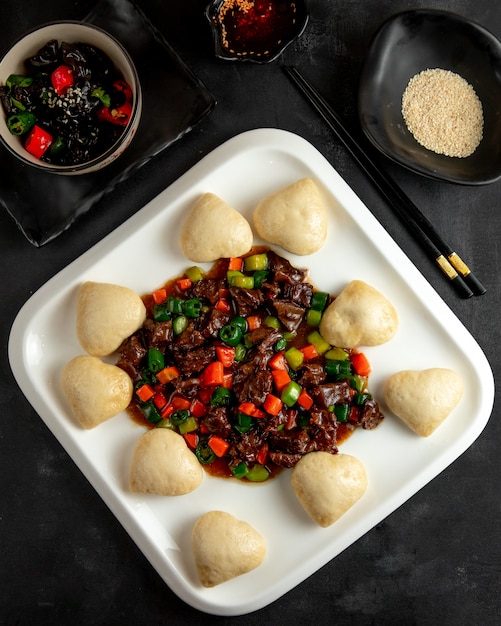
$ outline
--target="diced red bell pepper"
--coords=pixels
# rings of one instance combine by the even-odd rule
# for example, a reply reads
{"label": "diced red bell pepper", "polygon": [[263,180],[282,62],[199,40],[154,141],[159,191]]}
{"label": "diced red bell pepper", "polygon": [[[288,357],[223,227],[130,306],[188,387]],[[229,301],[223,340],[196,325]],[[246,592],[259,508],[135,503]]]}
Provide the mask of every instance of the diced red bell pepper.
{"label": "diced red bell pepper", "polygon": [[299,396],[298,401],[297,399],[298,404],[306,410],[309,410],[313,404],[313,399],[305,389],[302,389]]}
{"label": "diced red bell pepper", "polygon": [[164,385],[170,382],[174,379],[180,376],[180,370],[175,366],[169,366],[164,368],[156,374],[157,379]]}
{"label": "diced red bell pepper", "polygon": [[99,120],[122,126],[126,126],[128,123],[132,114],[132,105],[130,102],[126,102],[119,107],[112,108],[102,107],[97,110],[97,116]]}
{"label": "diced red bell pepper", "polygon": [[73,71],[71,67],[67,65],[60,65],[52,72],[51,77],[51,82],[54,89],[57,95],[63,95],[70,87],[74,85],[74,80]]}
{"label": "diced red bell pepper", "polygon": [[189,433],[185,433],[183,436],[190,448],[195,449],[198,444],[199,438],[198,434],[196,433],[191,432]]}
{"label": "diced red bell pepper", "polygon": [[230,445],[226,440],[214,435],[212,435],[208,440],[208,444],[213,451],[217,455],[215,456],[221,457],[225,455],[230,446]]}
{"label": "diced red bell pepper", "polygon": [[140,399],[142,402],[146,402],[152,398],[155,394],[154,390],[153,389],[150,385],[146,383],[140,387],[136,390],[136,394]]}
{"label": "diced red bell pepper", "polygon": [[229,368],[234,362],[235,354],[236,350],[235,347],[229,346],[218,345],[216,348],[216,353],[218,360],[222,363],[225,368]]}
{"label": "diced red bell pepper", "polygon": [[152,297],[155,304],[160,304],[166,301],[167,299],[167,290],[164,288],[162,288],[157,290],[152,293]]}
{"label": "diced red bell pepper", "polygon": [[263,406],[266,412],[274,416],[278,415],[278,414],[282,408],[283,404],[280,398],[274,395],[269,393],[266,397]]}
{"label": "diced red bell pepper", "polygon": [[37,125],[34,125],[27,138],[25,143],[25,147],[28,152],[37,158],[40,159],[54,141],[52,135]]}
{"label": "diced red bell pepper", "polygon": [[260,449],[257,455],[256,456],[256,461],[261,465],[265,465],[267,459],[268,453],[268,445],[266,442]]}
{"label": "diced red bell pepper", "polygon": [[126,102],[132,101],[132,96],[133,96],[131,88],[127,82],[122,80],[118,80],[113,83],[113,88],[118,92],[122,93],[124,97]]}
{"label": "diced red bell pepper", "polygon": [[200,380],[200,385],[203,387],[215,386],[219,386],[223,384],[224,380],[224,369],[223,364],[219,361],[214,361],[207,366],[202,373]]}
{"label": "diced red bell pepper", "polygon": [[371,372],[371,366],[369,361],[364,353],[353,353],[350,357],[351,362],[356,373],[361,376],[367,377]]}
{"label": "diced red bell pepper", "polygon": [[189,289],[192,285],[193,284],[190,278],[186,277],[177,280],[176,283],[177,288],[181,291],[185,291]]}

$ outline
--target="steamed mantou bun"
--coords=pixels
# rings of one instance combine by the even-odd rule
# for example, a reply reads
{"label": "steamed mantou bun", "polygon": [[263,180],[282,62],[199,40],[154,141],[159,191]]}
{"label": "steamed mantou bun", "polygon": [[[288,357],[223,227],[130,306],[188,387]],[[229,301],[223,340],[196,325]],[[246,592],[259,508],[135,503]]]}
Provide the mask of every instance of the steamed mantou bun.
{"label": "steamed mantou bun", "polygon": [[169,428],[153,428],[142,435],[136,445],[131,463],[130,476],[130,488],[132,492],[168,496],[177,496],[189,493],[199,486],[203,478],[203,471],[199,462],[194,454],[188,447],[183,437]]}
{"label": "steamed mantou bun", "polygon": [[115,365],[104,363],[97,357],[86,355],[81,355],[74,358],[63,368],[61,381],[63,392],[70,405],[75,417],[84,428],[91,429],[126,409],[131,400],[133,391],[133,384],[128,374]]}
{"label": "steamed mantou bun", "polygon": [[355,348],[359,346],[373,346],[382,344],[393,338],[398,329],[398,315],[393,305],[376,289],[362,281],[356,280],[350,282],[327,308],[324,312],[319,325],[319,330],[323,338],[332,345],[347,348]]}
{"label": "steamed mantou bun", "polygon": [[237,519],[231,514],[221,511],[210,511],[201,516],[195,523],[192,533],[192,549],[195,563],[202,585],[206,587],[213,587],[257,568],[265,558],[266,550],[266,544],[262,536],[249,523]]}
{"label": "steamed mantou bun", "polygon": [[423,370],[406,370],[395,373],[386,380],[384,387],[384,398],[389,409],[415,432],[424,437],[431,435],[442,422],[446,419],[462,398],[464,386],[463,382],[458,373],[453,370],[445,368],[431,368]]}
{"label": "steamed mantou bun", "polygon": [[76,328],[79,342],[87,353],[94,356],[105,356],[111,354],[120,346],[123,341],[141,327],[146,317],[146,309],[139,295],[129,288],[113,284],[88,281],[82,284],[78,293]]}
{"label": "steamed mantou bun", "polygon": [[221,258],[237,257],[245,254],[251,249],[253,242],[253,234],[249,223],[240,213],[215,194],[207,192],[199,198],[188,214],[183,224],[180,236],[180,248],[184,255],[193,262],[211,262]]}
{"label": "steamed mantou bun", "polygon": [[296,255],[308,255],[317,251],[325,244],[328,228],[328,220],[327,211],[316,185],[312,179],[304,178],[267,196],[259,203],[254,212],[253,219],[255,228],[260,237],[270,243],[275,244]]}
{"label": "steamed mantou bun", "polygon": [[340,453],[336,454],[320,451],[306,453],[294,467],[291,473],[291,485],[298,500],[308,515],[321,527],[328,527],[336,521],[350,509],[362,496],[365,492],[367,487],[367,478],[364,466],[358,459],[350,455]]}

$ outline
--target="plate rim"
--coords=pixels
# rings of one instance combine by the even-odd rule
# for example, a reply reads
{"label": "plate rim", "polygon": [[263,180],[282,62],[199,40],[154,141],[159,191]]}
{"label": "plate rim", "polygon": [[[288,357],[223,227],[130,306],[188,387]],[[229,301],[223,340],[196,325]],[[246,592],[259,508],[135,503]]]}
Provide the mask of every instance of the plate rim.
{"label": "plate rim", "polygon": [[[336,171],[313,145],[301,137],[290,132],[277,129],[256,129],[242,133],[221,144],[120,226],[56,274],[37,290],[21,308],[12,325],[8,343],[9,362],[17,383],[32,406],[147,558],[173,592],[191,606],[206,613],[224,616],[240,615],[257,610],[276,600],[308,577],[350,545],[411,497],[460,456],[479,436],[489,420],[494,400],[494,381],[491,368],[482,349],[470,333],[362,202],[358,199],[358,206],[366,212],[367,228],[378,228],[386,245],[389,241],[393,252],[407,269],[411,268],[417,286],[433,304],[455,327],[463,332],[467,347],[475,356],[484,386],[481,411],[483,419],[477,419],[468,432],[468,436],[434,461],[430,478],[416,480],[408,494],[396,493],[377,514],[357,522],[360,534],[334,554],[324,553],[312,555],[302,572],[292,572],[257,598],[250,598],[244,603],[235,604],[230,597],[224,606],[202,590],[195,588],[180,576],[170,560],[166,560],[119,496],[111,490],[105,479],[75,445],[68,432],[55,434],[51,416],[46,414],[50,409],[39,395],[30,378],[23,359],[19,359],[26,336],[27,323],[32,317],[31,310],[44,300],[45,291],[65,287],[68,275],[79,275],[80,269],[108,254],[110,249],[123,238],[125,234],[167,209],[161,200],[181,194],[189,187],[193,176],[201,178],[218,168],[226,161],[244,150],[266,148],[293,150],[300,160],[313,156],[337,175]],[[357,198],[352,189],[341,179],[347,193]]]}

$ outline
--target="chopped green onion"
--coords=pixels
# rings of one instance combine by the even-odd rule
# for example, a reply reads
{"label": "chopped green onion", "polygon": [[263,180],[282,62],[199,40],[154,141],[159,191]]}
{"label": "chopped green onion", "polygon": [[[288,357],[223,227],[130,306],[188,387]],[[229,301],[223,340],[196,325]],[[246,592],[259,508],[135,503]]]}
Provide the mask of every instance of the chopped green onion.
{"label": "chopped green onion", "polygon": [[248,328],[247,320],[244,317],[240,316],[235,316],[232,320],[232,322],[236,324],[241,330],[243,334],[247,332]]}
{"label": "chopped green onion", "polygon": [[251,467],[246,475],[247,480],[254,482],[262,482],[266,480],[269,476],[269,472],[263,465],[255,464],[252,468]]}
{"label": "chopped green onion", "polygon": [[237,478],[242,478],[248,474],[249,470],[245,462],[241,461],[241,462],[236,465],[236,466],[231,468],[232,474]]}
{"label": "chopped green onion", "polygon": [[333,347],[324,354],[325,358],[329,360],[340,361],[349,359],[349,354],[343,348]]}
{"label": "chopped green onion", "polygon": [[170,418],[172,422],[175,426],[179,426],[187,421],[190,416],[190,414],[188,410],[184,409],[179,409],[175,411],[174,411],[170,417]]}
{"label": "chopped green onion", "polygon": [[277,352],[279,352],[283,350],[287,347],[287,341],[284,336],[276,342],[274,346],[274,350]]}
{"label": "chopped green onion", "polygon": [[261,288],[262,285],[266,280],[269,274],[269,271],[265,270],[258,270],[253,273],[254,283],[255,288],[257,289]]}
{"label": "chopped green onion", "polygon": [[322,318],[322,312],[311,308],[307,310],[306,317],[306,323],[310,326],[315,327],[319,326],[321,318]]}
{"label": "chopped green onion", "polygon": [[266,253],[259,253],[248,256],[244,260],[244,269],[249,272],[254,271],[261,270],[266,270],[268,266],[268,258]]}
{"label": "chopped green onion", "polygon": [[245,433],[249,431],[252,426],[253,420],[251,416],[244,413],[238,410],[237,414],[235,428],[241,433]]}
{"label": "chopped green onion", "polygon": [[160,322],[171,320],[171,316],[169,311],[167,303],[162,303],[160,304],[155,304],[153,307],[153,317],[155,321]]}
{"label": "chopped green onion", "polygon": [[323,354],[327,352],[331,347],[331,346],[321,335],[316,329],[307,335],[308,341],[315,346],[316,349],[319,354]]}
{"label": "chopped green onion", "polygon": [[365,402],[367,400],[372,398],[372,395],[369,393],[355,393],[353,397],[353,404],[357,405],[358,406],[362,406]]}
{"label": "chopped green onion", "polygon": [[296,347],[292,346],[287,350],[284,355],[286,359],[288,364],[291,368],[295,370],[299,369],[302,365],[304,360],[304,356],[302,352]]}
{"label": "chopped green onion", "polygon": [[328,376],[337,376],[346,377],[352,375],[352,369],[350,360],[344,361],[338,361],[332,360],[325,363],[325,370]]}
{"label": "chopped green onion", "polygon": [[196,418],[192,416],[189,416],[186,421],[181,424],[178,426],[179,432],[182,435],[197,430],[199,426],[198,422]]}
{"label": "chopped green onion", "polygon": [[159,349],[155,348],[149,348],[147,353],[147,357],[148,369],[155,374],[162,370],[165,366],[165,362],[163,353]]}
{"label": "chopped green onion", "polygon": [[269,315],[265,317],[264,321],[264,325],[279,330],[281,325],[280,322],[277,317]]}
{"label": "chopped green onion", "polygon": [[350,405],[348,404],[340,404],[334,406],[334,411],[336,418],[338,422],[347,422],[348,420],[349,415],[350,411]]}
{"label": "chopped green onion", "polygon": [[325,292],[315,291],[312,296],[310,303],[310,308],[321,312],[324,310],[329,298],[329,294]]}
{"label": "chopped green onion", "polygon": [[246,289],[254,289],[255,285],[253,276],[247,276],[243,275],[239,276],[233,276],[230,282],[230,285],[233,286]]}
{"label": "chopped green onion", "polygon": [[227,270],[226,277],[229,284],[233,286],[234,284],[233,282],[236,277],[244,277],[245,275],[239,270]]}
{"label": "chopped green onion", "polygon": [[188,325],[188,320],[186,316],[184,315],[180,315],[174,319],[173,322],[173,330],[176,335],[178,335],[182,334],[187,327]]}
{"label": "chopped green onion", "polygon": [[197,298],[194,298],[183,301],[183,313],[187,316],[191,318],[196,318],[200,315],[202,308],[202,302]]}
{"label": "chopped green onion", "polygon": [[232,392],[228,389],[224,387],[217,387],[213,392],[210,401],[210,406],[227,406],[230,404],[232,397]]}
{"label": "chopped green onion", "polygon": [[203,272],[201,268],[197,266],[192,266],[185,271],[185,274],[193,283],[197,282],[203,278]]}
{"label": "chopped green onion", "polygon": [[293,406],[297,401],[299,397],[301,392],[301,388],[299,384],[294,381],[290,381],[283,389],[281,393],[281,399],[284,404],[289,408]]}
{"label": "chopped green onion", "polygon": [[245,347],[242,343],[239,343],[235,348],[235,353],[234,360],[237,362],[241,362],[244,360],[247,353],[247,349]]}
{"label": "chopped green onion", "polygon": [[158,412],[156,408],[152,402],[147,402],[141,406],[141,411],[142,409],[143,414],[147,421],[154,424],[158,423],[163,420],[161,416]]}
{"label": "chopped green onion", "polygon": [[233,320],[230,323],[222,327],[219,332],[219,336],[222,341],[228,345],[233,346],[237,346],[240,342],[242,338],[242,331],[238,324]]}
{"label": "chopped green onion", "polygon": [[215,460],[216,456],[215,454],[209,445],[207,440],[201,440],[198,444],[195,450],[195,454],[200,463],[205,464],[210,464]]}

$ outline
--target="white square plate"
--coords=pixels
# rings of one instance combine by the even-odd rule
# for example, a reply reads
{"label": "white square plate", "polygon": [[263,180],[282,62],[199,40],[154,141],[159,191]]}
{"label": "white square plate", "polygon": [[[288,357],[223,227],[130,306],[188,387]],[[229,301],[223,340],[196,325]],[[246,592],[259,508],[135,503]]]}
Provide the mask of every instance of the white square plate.
{"label": "white square plate", "polygon": [[[334,169],[314,147],[296,135],[276,129],[260,129],[241,134],[219,147],[130,219],[45,284],[23,307],[14,322],[8,346],[11,367],[23,393],[171,589],[190,605],[205,612],[220,615],[238,615],[260,609],[293,588],[376,525],[461,455],[480,434],[490,417],[495,393],[491,368],[475,340]],[[378,289],[395,305],[401,321],[397,336],[385,345],[364,350],[372,363],[371,390],[381,403],[383,381],[397,370],[447,366],[457,371],[465,382],[465,392],[460,404],[433,435],[425,439],[416,436],[386,410],[386,419],[376,431],[357,431],[340,449],[359,458],[366,467],[369,481],[367,493],[342,518],[326,530],[316,526],[304,513],[291,490],[288,470],[267,484],[246,485],[205,475],[202,485],[190,494],[174,498],[131,494],[127,489],[130,460],[135,444],[144,430],[123,413],[90,431],[81,430],[72,416],[60,390],[60,369],[73,357],[82,352],[75,335],[76,296],[79,285],[86,279],[126,285],[140,293],[150,292],[192,265],[179,251],[178,237],[183,218],[200,194],[211,190],[251,220],[254,207],[263,196],[303,177],[313,177],[322,192],[330,217],[328,240],[320,251],[307,257],[298,257],[276,250],[297,266],[309,268],[311,281],[322,290],[337,294],[351,279],[361,279]],[[253,525],[267,541],[267,554],[264,563],[256,570],[211,589],[200,586],[192,557],[190,540],[192,525],[199,516],[212,509],[224,510]]]}

